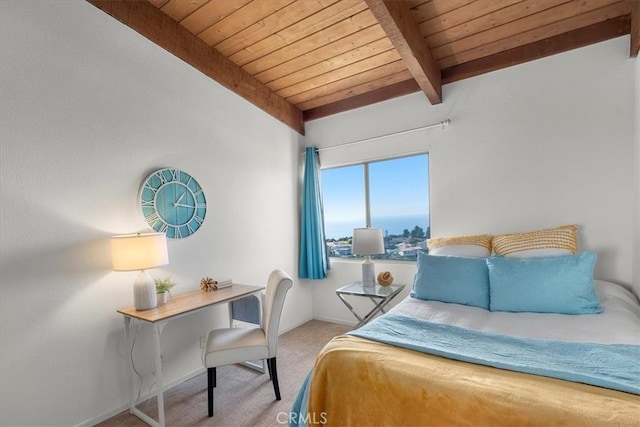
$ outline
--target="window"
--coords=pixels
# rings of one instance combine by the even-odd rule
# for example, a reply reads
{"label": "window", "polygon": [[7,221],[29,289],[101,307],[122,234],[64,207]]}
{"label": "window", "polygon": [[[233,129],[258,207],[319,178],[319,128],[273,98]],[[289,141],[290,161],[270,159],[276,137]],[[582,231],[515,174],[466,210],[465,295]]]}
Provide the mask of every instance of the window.
{"label": "window", "polygon": [[368,226],[382,228],[384,237],[386,253],[373,258],[399,260],[415,260],[419,252],[426,252],[426,240],[430,235],[429,219],[428,168],[428,154],[419,155],[322,170],[322,181],[326,239],[329,256],[345,258],[352,257],[351,248],[353,228]]}

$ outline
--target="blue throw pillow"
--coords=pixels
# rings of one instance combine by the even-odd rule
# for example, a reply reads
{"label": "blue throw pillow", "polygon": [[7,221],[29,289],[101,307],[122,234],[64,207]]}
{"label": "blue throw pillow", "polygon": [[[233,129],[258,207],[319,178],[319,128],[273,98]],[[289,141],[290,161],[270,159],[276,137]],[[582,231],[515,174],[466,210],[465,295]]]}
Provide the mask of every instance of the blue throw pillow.
{"label": "blue throw pillow", "polygon": [[602,311],[593,280],[593,273],[597,255],[592,252],[586,252],[573,255],[517,259],[498,256],[487,258],[486,262],[488,266],[490,283],[490,310],[495,311],[581,314],[598,313]]}
{"label": "blue throw pillow", "polygon": [[449,303],[454,303],[480,307],[489,310],[489,282],[487,265],[484,258],[477,258],[420,254],[417,263],[417,270],[411,295],[416,298],[427,300],[434,300]]}

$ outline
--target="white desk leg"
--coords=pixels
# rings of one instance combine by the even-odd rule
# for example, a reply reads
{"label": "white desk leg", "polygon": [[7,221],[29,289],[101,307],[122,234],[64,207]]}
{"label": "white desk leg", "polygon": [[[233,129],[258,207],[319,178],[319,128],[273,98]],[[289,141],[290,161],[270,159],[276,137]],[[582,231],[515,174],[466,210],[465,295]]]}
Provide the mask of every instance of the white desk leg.
{"label": "white desk leg", "polygon": [[160,334],[164,326],[163,322],[155,323],[153,331],[154,336],[156,368],[156,372],[158,372],[157,381],[158,417],[159,421],[154,420],[136,407],[135,378],[135,373],[133,367],[132,355],[133,347],[133,335],[131,332],[131,318],[125,315],[125,334],[129,350],[129,354],[127,358],[127,362],[131,377],[130,402],[129,412],[148,424],[154,427],[160,426],[165,427],[164,414],[163,383],[161,360]]}
{"label": "white desk leg", "polygon": [[158,415],[158,425],[161,427],[165,427],[165,419],[164,402],[163,391],[164,387],[163,380],[163,372],[161,346],[160,338],[162,330],[164,326],[164,322],[157,322],[154,326],[153,334],[154,334],[155,353],[156,376],[157,397]]}
{"label": "white desk leg", "polygon": [[130,330],[131,318],[127,316],[124,316],[125,330],[125,338],[127,345],[128,353],[126,357],[127,363],[127,369],[129,373],[131,382],[129,390],[129,412],[133,414],[136,402],[135,401],[135,378],[132,359],[133,344],[131,332]]}

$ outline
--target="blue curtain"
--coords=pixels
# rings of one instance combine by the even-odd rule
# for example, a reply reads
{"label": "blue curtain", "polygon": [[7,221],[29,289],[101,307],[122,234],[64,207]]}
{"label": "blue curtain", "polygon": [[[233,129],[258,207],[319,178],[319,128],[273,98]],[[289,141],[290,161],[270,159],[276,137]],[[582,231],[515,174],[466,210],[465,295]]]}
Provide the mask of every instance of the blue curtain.
{"label": "blue curtain", "polygon": [[329,265],[325,239],[322,197],[320,185],[320,173],[317,152],[314,147],[307,147],[305,153],[305,162],[302,195],[301,232],[299,267],[299,278],[318,279],[325,278]]}

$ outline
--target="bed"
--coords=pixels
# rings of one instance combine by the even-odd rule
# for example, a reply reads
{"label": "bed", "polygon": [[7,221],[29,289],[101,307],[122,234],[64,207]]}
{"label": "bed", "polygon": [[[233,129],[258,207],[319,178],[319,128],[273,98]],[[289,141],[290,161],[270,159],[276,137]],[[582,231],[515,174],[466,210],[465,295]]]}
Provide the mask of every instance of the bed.
{"label": "bed", "polygon": [[[290,425],[367,426],[371,425],[406,426],[503,425],[536,426],[560,425],[575,426],[640,426],[640,303],[631,291],[615,283],[593,279],[594,253],[512,259],[497,257],[467,259],[459,256],[430,256],[421,271],[420,259],[412,294],[387,313],[359,329],[335,338],[325,346],[297,396],[290,418]],[[473,291],[469,292],[475,265],[480,278],[483,264],[489,270]],[[502,263],[516,269],[510,272],[507,288],[500,289]],[[545,292],[530,293],[531,283],[527,275],[535,270],[536,285],[548,286]],[[430,275],[428,291],[420,288],[424,274]],[[444,272],[438,279],[446,286],[433,286],[434,276]],[[581,287],[564,286],[570,282],[581,282]],[[464,293],[455,283],[464,282]]]}

